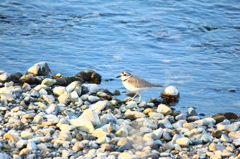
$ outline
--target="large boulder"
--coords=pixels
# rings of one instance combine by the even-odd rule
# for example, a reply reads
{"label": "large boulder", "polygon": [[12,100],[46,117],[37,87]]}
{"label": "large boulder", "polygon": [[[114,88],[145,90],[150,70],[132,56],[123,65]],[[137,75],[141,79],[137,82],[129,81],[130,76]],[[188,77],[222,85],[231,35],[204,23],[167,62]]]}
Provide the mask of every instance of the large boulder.
{"label": "large boulder", "polygon": [[26,74],[28,75],[41,76],[49,76],[51,71],[47,63],[45,62],[41,62],[37,63],[27,70]]}
{"label": "large boulder", "polygon": [[94,71],[92,70],[84,70],[86,71],[82,71],[76,74],[75,77],[82,77],[84,81],[84,82],[93,83],[100,84],[101,82],[101,80],[102,76]]}

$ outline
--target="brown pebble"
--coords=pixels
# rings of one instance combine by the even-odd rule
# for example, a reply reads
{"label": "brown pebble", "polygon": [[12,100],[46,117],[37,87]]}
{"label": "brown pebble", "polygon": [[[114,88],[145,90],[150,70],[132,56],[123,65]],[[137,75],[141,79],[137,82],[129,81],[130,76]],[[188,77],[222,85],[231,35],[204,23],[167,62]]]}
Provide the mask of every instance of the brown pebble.
{"label": "brown pebble", "polygon": [[147,115],[152,112],[154,112],[153,109],[149,108],[145,109],[143,113]]}

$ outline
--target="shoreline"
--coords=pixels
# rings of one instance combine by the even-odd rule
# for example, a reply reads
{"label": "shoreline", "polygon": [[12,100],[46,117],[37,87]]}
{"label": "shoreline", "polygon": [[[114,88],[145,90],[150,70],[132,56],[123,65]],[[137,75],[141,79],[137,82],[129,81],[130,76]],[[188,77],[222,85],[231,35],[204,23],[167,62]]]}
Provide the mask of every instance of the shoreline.
{"label": "shoreline", "polygon": [[[35,159],[36,158],[68,158],[72,159],[95,158],[121,159],[134,158],[223,158],[240,159],[240,119],[233,113],[225,113],[214,116],[201,118],[197,116],[195,108],[189,108],[187,114],[179,112],[173,112],[171,108],[163,104],[154,104],[153,101],[137,103],[133,101],[126,103],[120,100],[107,90],[93,83],[102,82],[98,73],[86,71],[88,72],[79,77],[64,78],[60,76],[57,78],[49,77],[50,73],[50,69],[47,64],[43,62],[33,66],[35,69],[30,68],[27,75],[0,73],[1,79],[5,78],[7,80],[1,82],[0,93],[1,104],[0,105],[0,119],[1,123],[0,128],[0,158],[10,158],[19,159],[23,157]],[[37,70],[37,75],[30,71]]]}

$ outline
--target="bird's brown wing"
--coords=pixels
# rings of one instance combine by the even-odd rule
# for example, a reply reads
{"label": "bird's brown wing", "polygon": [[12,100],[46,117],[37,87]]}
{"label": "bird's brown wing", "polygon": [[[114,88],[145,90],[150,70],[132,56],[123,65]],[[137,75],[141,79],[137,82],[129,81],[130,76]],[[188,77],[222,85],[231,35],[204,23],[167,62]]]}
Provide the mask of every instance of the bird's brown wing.
{"label": "bird's brown wing", "polygon": [[128,78],[127,82],[132,83],[136,84],[135,85],[135,87],[139,88],[146,87],[163,87],[161,85],[157,85],[149,82],[141,78],[135,76],[131,76],[133,77]]}

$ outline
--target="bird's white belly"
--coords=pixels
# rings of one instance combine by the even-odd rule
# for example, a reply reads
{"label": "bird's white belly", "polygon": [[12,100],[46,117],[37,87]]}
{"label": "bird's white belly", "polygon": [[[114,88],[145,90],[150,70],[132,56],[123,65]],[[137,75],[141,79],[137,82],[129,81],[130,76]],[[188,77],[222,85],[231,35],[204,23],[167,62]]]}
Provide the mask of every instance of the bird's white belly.
{"label": "bird's white belly", "polygon": [[141,91],[139,92],[144,91],[145,91],[149,89],[151,87],[147,87],[137,88],[132,85],[127,83],[128,82],[122,82],[125,88],[129,90],[130,91],[137,92]]}

